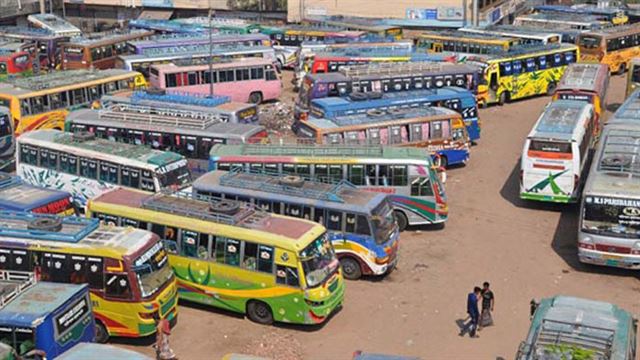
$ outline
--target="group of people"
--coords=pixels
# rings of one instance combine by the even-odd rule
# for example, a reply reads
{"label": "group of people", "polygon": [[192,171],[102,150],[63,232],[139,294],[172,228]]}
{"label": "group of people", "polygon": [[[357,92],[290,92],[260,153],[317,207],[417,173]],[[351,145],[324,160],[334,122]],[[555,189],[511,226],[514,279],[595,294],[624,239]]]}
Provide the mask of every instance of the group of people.
{"label": "group of people", "polygon": [[[467,295],[467,313],[470,320],[461,328],[460,336],[464,336],[467,331],[472,338],[478,337],[477,331],[480,331],[484,327],[493,325],[493,320],[492,313],[494,310],[495,298],[490,286],[489,282],[484,282],[482,288],[476,286],[472,292]],[[481,299],[482,308],[480,312],[478,305]]]}

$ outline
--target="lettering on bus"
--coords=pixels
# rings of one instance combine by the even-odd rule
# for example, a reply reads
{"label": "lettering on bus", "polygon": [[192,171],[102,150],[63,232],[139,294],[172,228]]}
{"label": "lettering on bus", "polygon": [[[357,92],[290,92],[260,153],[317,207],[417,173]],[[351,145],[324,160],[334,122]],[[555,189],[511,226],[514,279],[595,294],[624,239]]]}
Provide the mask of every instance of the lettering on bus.
{"label": "lettering on bus", "polygon": [[68,330],[82,317],[89,312],[89,306],[86,298],[83,298],[78,302],[74,305],[70,307],[64,312],[58,316],[57,316],[55,320],[56,330],[58,334],[63,334]]}
{"label": "lettering on bus", "polygon": [[34,209],[32,211],[33,213],[56,214],[66,213],[69,209],[71,205],[70,198],[65,198]]}
{"label": "lettering on bus", "polygon": [[135,261],[134,265],[137,267],[141,266],[146,263],[149,259],[153,258],[154,262],[160,266],[159,262],[166,258],[165,250],[162,243],[158,242],[152,247],[144,253]]}
{"label": "lettering on bus", "polygon": [[586,199],[586,203],[591,203],[599,205],[619,206],[639,208],[640,210],[640,200],[626,199],[617,198],[603,197],[595,196],[591,196]]}
{"label": "lettering on bus", "polygon": [[590,95],[576,94],[572,94],[560,93],[559,95],[559,99],[564,100],[570,100],[587,101],[591,101],[591,97]]}
{"label": "lettering on bus", "polygon": [[256,108],[252,107],[251,108],[240,111],[238,115],[239,115],[239,118],[243,120],[254,116],[256,115]]}
{"label": "lettering on bus", "polygon": [[368,191],[382,193],[390,194],[394,194],[396,193],[396,189],[391,187],[361,187],[361,189]]}
{"label": "lettering on bus", "polygon": [[603,212],[612,220],[616,221],[620,225],[628,227],[637,228],[640,224],[640,200],[626,199],[604,197],[590,196],[585,199],[586,205],[600,205]]}
{"label": "lettering on bus", "polygon": [[165,174],[171,171],[178,169],[178,168],[187,166],[187,159],[183,159],[167,165],[161,167],[157,170],[159,174]]}

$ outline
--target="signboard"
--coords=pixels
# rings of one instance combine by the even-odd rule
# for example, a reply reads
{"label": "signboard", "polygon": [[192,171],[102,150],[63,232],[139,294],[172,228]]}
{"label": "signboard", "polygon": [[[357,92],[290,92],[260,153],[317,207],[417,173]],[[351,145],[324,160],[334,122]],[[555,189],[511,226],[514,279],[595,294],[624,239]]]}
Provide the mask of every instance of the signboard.
{"label": "signboard", "polygon": [[430,9],[410,8],[406,8],[406,19],[432,20],[436,20],[438,17],[438,9]]}
{"label": "signboard", "polygon": [[315,16],[323,16],[327,15],[327,12],[326,8],[306,8],[306,15]]}
{"label": "signboard", "polygon": [[55,324],[56,330],[58,335],[61,335],[71,328],[80,320],[84,317],[84,315],[90,312],[90,309],[87,300],[84,296],[81,300],[69,307],[62,313],[55,317]]}
{"label": "signboard", "polygon": [[437,9],[437,20],[463,20],[463,7],[439,6]]}

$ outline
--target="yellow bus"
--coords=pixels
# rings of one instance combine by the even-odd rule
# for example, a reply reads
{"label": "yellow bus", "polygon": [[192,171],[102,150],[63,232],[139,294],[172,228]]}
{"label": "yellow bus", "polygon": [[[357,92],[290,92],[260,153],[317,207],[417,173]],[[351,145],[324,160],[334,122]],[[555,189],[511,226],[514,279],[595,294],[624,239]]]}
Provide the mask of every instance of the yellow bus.
{"label": "yellow bus", "polygon": [[[89,201],[86,215],[116,224],[133,224],[152,231],[162,238],[169,253],[169,262],[177,278],[180,298],[244,314],[252,321],[268,325],[275,321],[300,324],[318,324],[327,320],[334,311],[341,306],[344,296],[344,282],[338,259],[324,226],[308,220],[271,214],[240,203],[246,199],[238,197],[237,201],[212,198],[197,200],[188,195],[174,194],[152,194],[132,189],[118,188]],[[333,216],[332,212],[327,210],[326,216]],[[279,203],[273,206],[288,206]]]}
{"label": "yellow bus", "polygon": [[177,318],[177,290],[175,277],[168,264],[167,254],[157,236],[150,232],[128,227],[100,226],[99,220],[74,217],[61,217],[39,214],[3,211],[0,215],[0,270],[34,272],[41,280],[62,283],[88,284],[96,323],[96,341],[106,342],[109,336],[134,337],[148,336],[156,332],[155,318],[165,318],[174,323]]}
{"label": "yellow bus", "polygon": [[627,77],[626,92],[626,98],[637,89],[640,85],[640,58],[635,58],[631,60]]}
{"label": "yellow bus", "polygon": [[466,62],[481,68],[482,78],[478,87],[478,104],[485,105],[496,103],[502,105],[511,101],[544,94],[551,95],[555,92],[556,87],[568,65],[577,61],[579,54],[579,50],[575,45],[567,44],[554,44],[550,45],[524,46],[514,48],[510,51],[498,55],[472,56],[468,57]]}
{"label": "yellow bus", "polygon": [[454,31],[446,30],[437,32],[425,32],[418,36],[416,47],[419,51],[426,50],[427,53],[431,53],[452,52],[468,54],[489,54],[507,51],[521,42],[520,39],[496,35],[489,35],[479,34],[461,31]]}
{"label": "yellow bus", "polygon": [[608,66],[610,71],[615,73],[622,74],[629,68],[630,62],[633,57],[640,56],[640,24],[635,24],[626,26],[619,26],[583,33],[578,36],[577,43],[580,48],[581,62],[599,62]]}
{"label": "yellow bus", "polygon": [[85,69],[81,70],[58,71],[31,77],[17,79],[0,84],[0,106],[4,106],[10,109],[15,131],[17,135],[36,129],[63,129],[65,118],[70,109],[87,106],[93,102],[99,100],[102,95],[124,89],[134,89],[146,87],[146,81],[140,73],[118,69],[100,70],[92,70]]}

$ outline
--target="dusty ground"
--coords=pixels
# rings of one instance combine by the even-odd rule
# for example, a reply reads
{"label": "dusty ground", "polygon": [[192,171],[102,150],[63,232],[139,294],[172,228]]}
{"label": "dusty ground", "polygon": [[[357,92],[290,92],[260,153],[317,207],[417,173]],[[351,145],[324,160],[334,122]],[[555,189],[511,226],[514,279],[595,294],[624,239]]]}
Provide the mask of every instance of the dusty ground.
{"label": "dusty ground", "polygon": [[[577,206],[546,206],[526,204],[518,199],[518,163],[524,138],[550,98],[542,97],[481,111],[482,140],[473,150],[470,163],[465,167],[449,171],[447,185],[451,215],[443,230],[425,228],[402,234],[399,269],[383,280],[348,282],[344,308],[323,327],[314,329],[284,326],[265,327],[254,324],[240,316],[192,305],[181,305],[178,324],[171,338],[172,347],[181,359],[218,359],[226,353],[242,351],[263,354],[268,350],[284,350],[277,358],[348,359],[354,350],[414,355],[427,359],[508,359],[513,357],[529,326],[529,300],[562,293],[613,302],[639,315],[640,311],[638,273],[585,266],[578,263],[576,255]],[[466,295],[473,286],[490,280],[496,296],[495,326],[482,331],[478,340],[458,336],[457,320],[465,317]],[[624,79],[616,76],[611,83],[609,109],[614,109],[623,99]],[[152,355],[150,346],[137,343],[124,345]]]}

